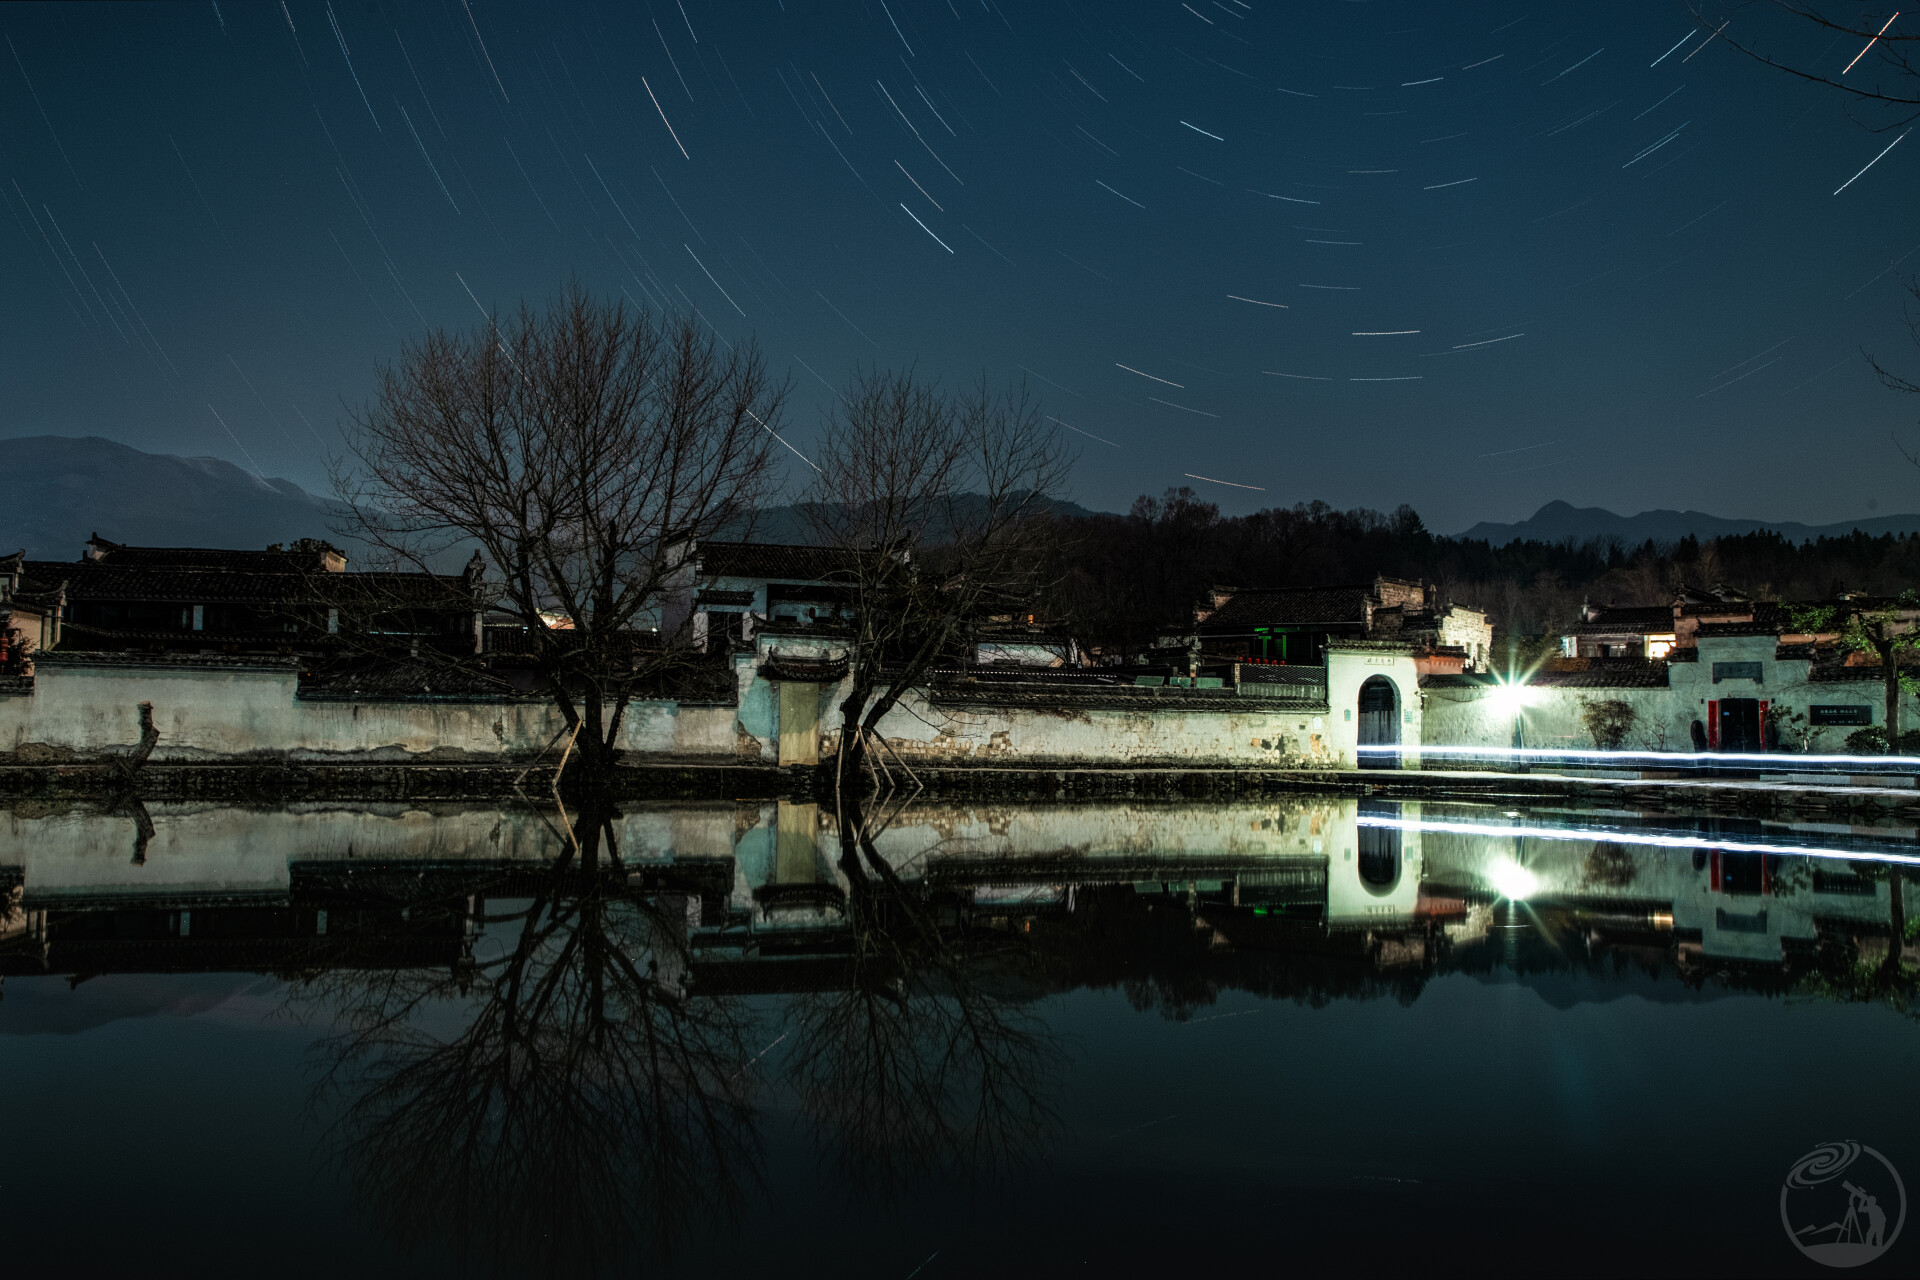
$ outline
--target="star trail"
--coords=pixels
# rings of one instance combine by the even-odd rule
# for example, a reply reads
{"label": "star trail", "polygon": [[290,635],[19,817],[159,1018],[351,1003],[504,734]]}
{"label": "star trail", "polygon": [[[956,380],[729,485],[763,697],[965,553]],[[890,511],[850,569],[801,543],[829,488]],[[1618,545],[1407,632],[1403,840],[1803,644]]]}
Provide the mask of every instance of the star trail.
{"label": "star trail", "polygon": [[[0,8],[0,262],[5,262],[0,435],[101,435],[147,450],[222,457],[322,492],[338,423],[404,341],[545,299],[569,279],[657,311],[691,314],[729,346],[752,339],[795,387],[788,465],[806,474],[817,417],[856,366],[910,367],[948,382],[1024,380],[1082,449],[1073,497],[1099,509],[1193,482],[1228,511],[1317,499],[1386,509],[1412,502],[1437,530],[1522,516],[1550,498],[1627,510],[1666,505],[1813,522],[1849,518],[1916,487],[1892,438],[1920,440],[1913,406],[1881,389],[1861,353],[1920,371],[1901,316],[1920,199],[1920,150],[1903,147],[1906,122],[1863,128],[1839,93],[1771,71],[1735,47],[1761,15],[1703,20],[1677,1],[1613,5],[1014,3],[1010,0],[670,0],[631,5],[274,3]],[[1909,20],[1879,12],[1870,43],[1781,27],[1796,65],[1866,84]],[[1526,471],[1490,471],[1487,460],[1525,449]]]}

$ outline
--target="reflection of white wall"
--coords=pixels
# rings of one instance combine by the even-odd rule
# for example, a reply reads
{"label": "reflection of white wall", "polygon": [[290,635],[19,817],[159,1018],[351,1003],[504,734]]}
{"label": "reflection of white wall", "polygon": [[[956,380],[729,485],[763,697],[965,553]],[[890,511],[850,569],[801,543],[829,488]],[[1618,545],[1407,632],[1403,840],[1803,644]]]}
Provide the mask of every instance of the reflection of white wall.
{"label": "reflection of white wall", "polygon": [[[1425,874],[1432,883],[1490,888],[1498,883],[1500,863],[1520,863],[1534,879],[1533,899],[1543,901],[1576,899],[1591,908],[1615,899],[1638,913],[1650,913],[1653,903],[1671,910],[1673,927],[1682,931],[1699,930],[1704,955],[1779,964],[1785,939],[1810,941],[1817,935],[1816,918],[1881,928],[1887,919],[1888,901],[1886,884],[1875,884],[1870,895],[1814,891],[1813,871],[1845,875],[1845,860],[1781,856],[1768,895],[1729,894],[1712,889],[1710,851],[1623,845],[1631,861],[1632,877],[1622,884],[1595,860],[1597,841],[1477,836],[1450,832],[1423,832]],[[1783,824],[1755,838],[1755,842],[1820,847],[1822,835],[1847,835],[1852,829],[1843,825]],[[1765,911],[1764,929],[1741,929],[1740,924],[1756,925]]]}
{"label": "reflection of white wall", "polygon": [[[0,809],[0,867],[20,867],[29,900],[43,894],[286,893],[292,863],[543,863],[558,857],[564,841],[549,824],[558,821],[549,809],[546,823],[530,809],[424,808],[399,804],[350,807],[306,805],[270,810],[207,804],[149,804],[154,830],[143,865],[132,863],[136,826],[129,813],[82,809],[31,815]],[[736,822],[734,805],[721,804],[670,809],[634,807],[615,821],[615,843],[625,863],[704,861],[732,855]]]}
{"label": "reflection of white wall", "polygon": [[[1412,918],[1420,893],[1424,870],[1422,832],[1402,829],[1398,830],[1400,849],[1397,872],[1386,884],[1371,883],[1361,875],[1359,815],[1356,802],[1354,810],[1342,814],[1343,821],[1329,842],[1327,873],[1327,921],[1331,928],[1370,928],[1404,924]],[[1383,813],[1376,816],[1417,822],[1420,805],[1402,804],[1398,813]]]}

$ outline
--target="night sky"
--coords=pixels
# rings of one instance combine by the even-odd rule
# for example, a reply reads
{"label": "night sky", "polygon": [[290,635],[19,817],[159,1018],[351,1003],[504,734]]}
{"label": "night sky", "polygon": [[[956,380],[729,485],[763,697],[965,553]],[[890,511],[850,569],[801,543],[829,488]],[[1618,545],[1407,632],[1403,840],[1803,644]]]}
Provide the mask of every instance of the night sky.
{"label": "night sky", "polygon": [[[795,382],[788,439],[805,453],[829,389],[863,361],[945,377],[1025,378],[1083,450],[1072,496],[1099,509],[1188,483],[1232,512],[1306,500],[1419,509],[1437,531],[1526,515],[1546,500],[1820,522],[1920,508],[1920,481],[1890,440],[1920,409],[1873,379],[1863,347],[1920,370],[1901,321],[1902,279],[1920,263],[1920,141],[1894,149],[1836,196],[1896,135],[1863,128],[1834,93],[1790,80],[1705,37],[1679,0],[1594,5],[948,0],[682,0],[573,6],[444,0],[221,3],[0,8],[0,281],[0,434],[104,435],[148,450],[220,456],[320,491],[339,419],[405,338],[550,295],[567,277],[656,308],[691,307],[729,343],[752,337]],[[1778,27],[1774,46],[1835,75],[1858,48]]]}

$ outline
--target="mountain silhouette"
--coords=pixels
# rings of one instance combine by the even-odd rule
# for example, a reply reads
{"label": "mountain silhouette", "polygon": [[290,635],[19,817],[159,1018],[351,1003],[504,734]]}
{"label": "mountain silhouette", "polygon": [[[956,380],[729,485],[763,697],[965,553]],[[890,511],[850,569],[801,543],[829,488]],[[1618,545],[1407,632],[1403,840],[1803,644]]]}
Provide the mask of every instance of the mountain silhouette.
{"label": "mountain silhouette", "polygon": [[1797,522],[1726,518],[1690,510],[1655,509],[1626,517],[1600,507],[1578,508],[1562,500],[1546,503],[1530,519],[1514,523],[1480,522],[1456,536],[1500,545],[1519,540],[1583,543],[1595,539],[1612,539],[1632,547],[1646,542],[1669,543],[1688,536],[1706,539],[1770,530],[1795,543],[1808,542],[1822,537],[1844,536],[1857,530],[1871,535],[1920,533],[1920,514],[1887,515],[1824,525],[1809,525]]}
{"label": "mountain silhouette", "polygon": [[140,545],[258,548],[303,537],[328,538],[336,504],[284,479],[264,479],[222,459],[148,453],[101,437],[30,436],[4,440],[6,500],[0,503],[0,555],[24,548],[34,558],[61,560],[79,558],[88,537],[96,532],[109,540]]}
{"label": "mountain silhouette", "polygon": [[[354,558],[361,547],[331,530],[344,508],[333,499],[310,494],[289,479],[264,479],[224,459],[149,453],[102,437],[48,436],[17,437],[0,443],[5,459],[5,500],[0,502],[0,556],[24,548],[33,559],[77,560],[93,533],[113,541],[146,546],[194,546],[255,549],[304,537],[328,538]],[[778,504],[758,512],[749,531],[754,542],[812,542],[811,527],[798,507]],[[464,544],[434,560],[443,571],[456,573],[471,549]],[[1059,500],[1052,509],[1063,517],[1092,514],[1075,504]]]}

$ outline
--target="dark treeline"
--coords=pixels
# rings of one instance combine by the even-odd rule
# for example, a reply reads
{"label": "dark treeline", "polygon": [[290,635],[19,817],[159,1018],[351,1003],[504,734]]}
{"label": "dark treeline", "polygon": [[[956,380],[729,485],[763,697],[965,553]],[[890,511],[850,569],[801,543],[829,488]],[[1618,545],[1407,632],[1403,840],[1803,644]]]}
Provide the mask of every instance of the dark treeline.
{"label": "dark treeline", "polygon": [[1601,538],[1582,543],[1519,541],[1496,547],[1485,541],[1433,535],[1410,505],[1389,514],[1366,509],[1337,510],[1320,501],[1229,517],[1184,487],[1137,499],[1129,513],[1062,516],[1047,611],[1107,650],[1130,653],[1150,647],[1214,587],[1300,587],[1368,583],[1377,575],[1432,582],[1440,599],[1488,611],[1499,635],[1540,636],[1577,619],[1582,604],[1649,605],[1669,603],[1682,585],[1707,591],[1722,586],[1754,599],[1813,599],[1848,590],[1889,596],[1920,584],[1920,537],[1854,534],[1799,545],[1770,532],[1633,547]]}

